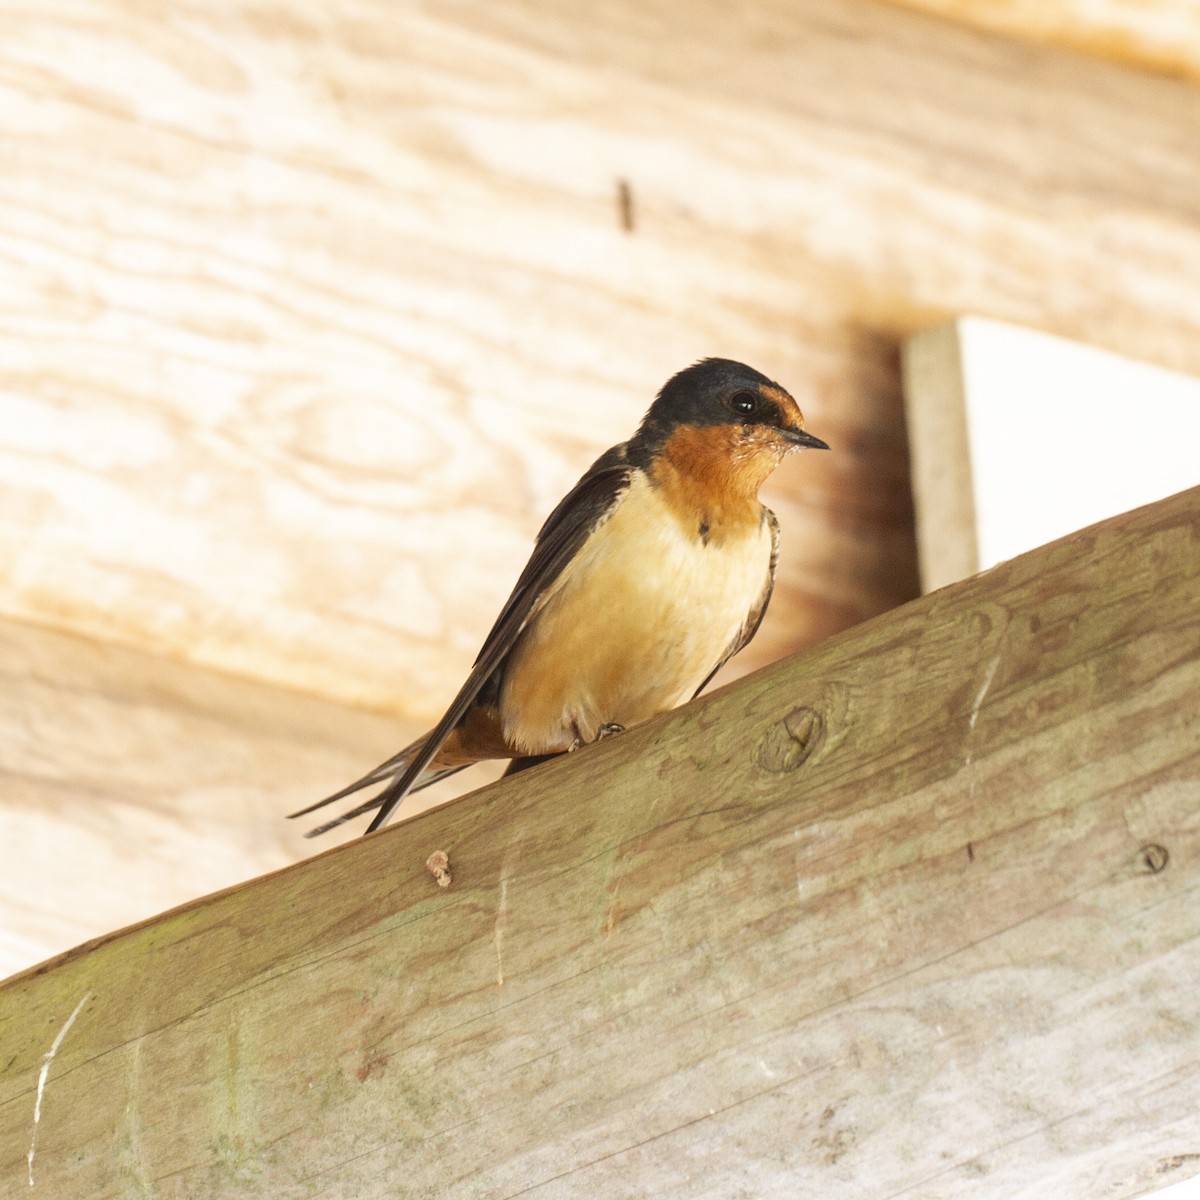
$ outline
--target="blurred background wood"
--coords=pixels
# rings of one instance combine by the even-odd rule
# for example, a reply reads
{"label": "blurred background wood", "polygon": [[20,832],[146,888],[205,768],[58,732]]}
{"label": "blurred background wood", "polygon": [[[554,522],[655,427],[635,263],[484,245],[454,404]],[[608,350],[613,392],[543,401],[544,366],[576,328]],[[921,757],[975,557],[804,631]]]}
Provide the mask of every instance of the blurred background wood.
{"label": "blurred background wood", "polygon": [[[63,7],[18,0],[0,11],[0,586],[0,615],[190,665],[388,715],[400,738],[438,713],[459,683],[548,510],[600,449],[629,434],[656,388],[677,368],[706,353],[739,356],[789,385],[835,453],[788,463],[769,490],[785,531],[779,586],[766,624],[734,675],[901,603],[919,590],[898,356],[904,336],[965,310],[1027,323],[1180,369],[1200,372],[1200,91],[1182,83],[966,29],[894,6],[847,0],[761,0],[742,6],[623,0],[586,10],[562,0],[486,5],[253,0],[149,6],[129,0],[82,0]],[[168,813],[190,785],[165,778],[160,803]],[[281,809],[312,799],[307,774],[283,798]],[[63,876],[87,877],[87,853],[71,865],[60,837]],[[352,775],[376,758],[354,741]]]}
{"label": "blurred background wood", "polygon": [[[90,1200],[137,1195],[288,1200],[336,1196],[787,1198],[1133,1197],[1195,1172],[1200,1125],[1200,807],[1195,715],[1200,694],[1200,488],[1087,530],[878,618],[683,710],[390,829],[104,940],[0,986],[0,1184],[6,1194]],[[424,865],[433,850],[448,854],[454,883],[440,889]]]}
{"label": "blurred background wood", "polygon": [[[283,813],[332,790],[393,750],[398,731],[396,721],[274,687],[35,626],[0,619],[0,794],[3,798],[3,849],[0,854],[0,978],[78,944],[187,900],[284,865],[319,848],[301,835],[312,824],[284,821]],[[444,786],[413,797],[412,813],[448,793]],[[319,843],[325,846],[358,834],[361,823]]]}
{"label": "blurred background wood", "polygon": [[917,593],[897,346],[903,334],[963,310],[1006,317],[1172,365],[1200,370],[1200,92],[1177,83],[980,35],[892,7],[837,0],[680,8],[666,0],[589,11],[549,0],[492,6],[315,3],[144,6],[87,0],[69,9],[11,5],[3,18],[0,168],[3,396],[0,611],[420,720],[436,715],[462,675],[549,508],[598,450],[629,433],[654,390],[674,369],[707,352],[744,357],[792,387],[836,453],[790,464],[770,493],[785,527],[781,589],[747,667],[842,628]]}
{"label": "blurred background wood", "polygon": [[891,0],[909,8],[1002,35],[1121,62],[1137,68],[1200,81],[1200,7],[1195,0]]}

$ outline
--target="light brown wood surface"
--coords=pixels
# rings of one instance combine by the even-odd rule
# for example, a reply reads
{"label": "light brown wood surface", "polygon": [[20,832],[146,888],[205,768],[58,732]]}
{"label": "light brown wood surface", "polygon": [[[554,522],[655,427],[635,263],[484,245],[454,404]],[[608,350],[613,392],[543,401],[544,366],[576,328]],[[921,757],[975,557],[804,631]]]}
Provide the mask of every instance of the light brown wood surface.
{"label": "light brown wood surface", "polygon": [[[0,620],[0,829],[0,979],[87,940],[205,894],[311,855],[318,846],[302,837],[306,824],[286,821],[283,814],[328,793],[384,758],[416,728],[258,683],[17,622]],[[405,811],[418,811],[439,794],[432,789],[412,798]],[[331,842],[362,832],[360,824]]]}
{"label": "light brown wood surface", "polygon": [[740,356],[788,384],[835,451],[789,464],[769,493],[785,529],[780,584],[769,620],[742,665],[761,663],[903,601],[918,590],[897,359],[903,335],[963,310],[1022,321],[1174,366],[1200,371],[1200,92],[1173,82],[958,30],[944,22],[857,0],[769,0],[742,6],[623,1],[587,11],[553,0],[487,5],[291,2],[146,5],[96,0],[51,8],[25,0],[0,16],[0,558],[0,612],[427,722],[453,693],[552,504],[601,448],[629,434],[655,387],[702,353]]}
{"label": "light brown wood surface", "polygon": [[[1194,802],[1200,782],[1200,489],[1110,521],[897,610],[669,716],[383,832],[85,947],[0,988],[0,1177],[7,1194],[57,1197],[457,1197],[1134,1196],[1195,1172],[1200,1120],[1200,810]],[[424,864],[438,849],[447,853],[454,882],[441,889]]]}
{"label": "light brown wood surface", "polygon": [[908,8],[995,33],[1125,63],[1138,68],[1200,81],[1200,6],[1193,0],[890,0]]}

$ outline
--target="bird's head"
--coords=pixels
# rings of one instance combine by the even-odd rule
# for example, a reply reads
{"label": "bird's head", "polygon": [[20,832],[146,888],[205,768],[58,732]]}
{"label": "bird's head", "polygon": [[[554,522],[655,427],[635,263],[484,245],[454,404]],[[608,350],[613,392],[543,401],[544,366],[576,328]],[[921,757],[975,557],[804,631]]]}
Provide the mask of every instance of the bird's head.
{"label": "bird's head", "polygon": [[649,461],[661,454],[673,459],[681,469],[707,476],[729,476],[727,481],[753,493],[786,455],[800,448],[828,449],[827,443],[806,431],[803,416],[794,398],[782,387],[747,365],[727,359],[707,358],[673,376],[663,387],[646,415],[630,448]]}

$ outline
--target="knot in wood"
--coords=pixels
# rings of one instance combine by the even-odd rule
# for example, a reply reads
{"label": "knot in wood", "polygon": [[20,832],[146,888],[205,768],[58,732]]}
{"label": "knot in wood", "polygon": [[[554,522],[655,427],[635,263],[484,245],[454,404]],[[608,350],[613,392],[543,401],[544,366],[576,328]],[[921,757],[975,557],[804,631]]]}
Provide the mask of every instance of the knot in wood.
{"label": "knot in wood", "polygon": [[792,772],[804,763],[823,740],[825,726],[821,714],[812,708],[800,707],[794,709],[767,731],[758,747],[757,760],[760,767],[773,774],[783,774]]}
{"label": "knot in wood", "polygon": [[1169,855],[1167,849],[1159,844],[1149,844],[1141,848],[1138,854],[1138,863],[1142,869],[1151,874],[1157,874],[1164,870],[1169,861]]}

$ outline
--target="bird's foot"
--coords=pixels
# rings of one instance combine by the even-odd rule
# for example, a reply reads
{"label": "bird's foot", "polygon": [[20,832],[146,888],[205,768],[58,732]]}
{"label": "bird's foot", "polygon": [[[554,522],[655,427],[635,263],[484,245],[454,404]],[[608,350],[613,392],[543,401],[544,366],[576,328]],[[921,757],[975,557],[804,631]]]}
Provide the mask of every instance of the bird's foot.
{"label": "bird's foot", "polygon": [[625,731],[625,727],[618,723],[607,723],[600,726],[591,742],[585,740],[578,726],[573,723],[572,727],[573,739],[571,744],[568,748],[568,753],[577,750],[585,745],[600,741]]}

